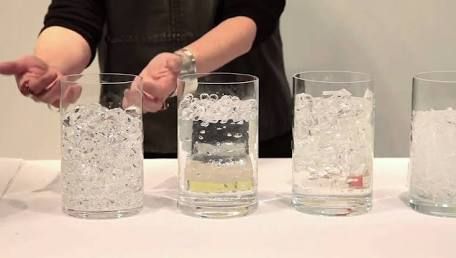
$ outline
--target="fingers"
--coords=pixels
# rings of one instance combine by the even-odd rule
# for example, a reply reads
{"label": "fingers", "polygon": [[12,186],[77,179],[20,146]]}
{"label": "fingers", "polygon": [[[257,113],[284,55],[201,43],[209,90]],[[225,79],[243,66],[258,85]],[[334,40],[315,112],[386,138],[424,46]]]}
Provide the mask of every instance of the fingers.
{"label": "fingers", "polygon": [[26,56],[16,61],[8,62],[0,62],[0,74],[9,75],[15,75],[18,88],[22,95],[27,96],[31,96],[34,101],[49,103],[55,107],[60,107],[60,99],[62,95],[62,102],[67,105],[76,102],[81,95],[82,89],[79,85],[75,85],[67,86],[64,93],[61,93],[61,87],[59,82],[60,72],[54,68],[49,66],[41,59],[35,56]]}
{"label": "fingers", "polygon": [[54,102],[50,104],[56,108],[60,108],[60,100],[57,100]]}
{"label": "fingers", "polygon": [[32,56],[26,56],[22,58],[17,61],[19,65],[23,67],[26,70],[32,68],[38,69],[41,70],[46,70],[48,69],[48,65],[42,60],[39,58],[35,56],[31,55]]}
{"label": "fingers", "polygon": [[[50,104],[57,108],[61,107],[64,108],[71,104],[75,103],[78,100],[82,93],[82,87],[77,84],[73,84],[65,87],[65,92],[61,93],[61,85],[57,79],[54,82],[47,86],[45,90],[41,94],[37,95],[32,95],[32,99],[37,102],[42,102]],[[60,107],[60,101],[63,104]]]}
{"label": "fingers", "polygon": [[143,91],[148,93],[150,97],[151,96],[153,96],[155,98],[160,98],[164,96],[162,86],[159,85],[155,82],[149,79],[150,80],[145,79],[143,83]]}
{"label": "fingers", "polygon": [[56,82],[59,76],[57,72],[50,70],[48,70],[43,74],[39,76],[34,75],[30,74],[26,74],[20,79],[19,84],[19,88],[21,92],[23,92],[25,87],[32,95],[33,95],[37,96],[42,94]]}
{"label": "fingers", "polygon": [[170,53],[162,53],[153,58],[149,63],[144,69],[141,74],[142,78],[144,79],[144,83],[143,87],[144,91],[157,98],[163,99],[168,97],[176,88],[177,77],[180,72],[182,64],[182,59],[177,55]]}
{"label": "fingers", "polygon": [[26,56],[16,61],[0,62],[0,74],[7,75],[14,75],[18,76],[24,73],[29,69],[34,68],[37,70],[41,70],[45,71],[48,67],[46,63],[37,57],[35,56]]}
{"label": "fingers", "polygon": [[28,87],[28,83],[24,83],[22,86],[20,82],[21,78],[20,76],[16,76],[16,83],[18,88],[20,92],[23,96],[28,97],[31,93],[29,88]]}
{"label": "fingers", "polygon": [[157,112],[162,110],[164,101],[163,99],[156,98],[144,91],[143,94],[143,113],[152,112]]}
{"label": "fingers", "polygon": [[[144,90],[143,91],[143,111],[144,113],[149,112],[157,112],[162,110],[163,109],[164,101],[169,97],[170,93],[165,92],[161,86],[155,82],[151,81],[145,81],[143,85]],[[163,81],[162,79],[161,83],[168,83]]]}
{"label": "fingers", "polygon": [[142,107],[143,113],[152,112],[156,112],[161,110],[163,101],[158,98],[153,96],[145,91],[142,91],[142,87],[139,80],[132,84],[131,88],[124,90],[124,97],[122,101],[122,105],[124,109],[133,106]]}
{"label": "fingers", "polygon": [[158,99],[165,99],[169,97],[175,90],[177,86],[177,75],[171,74],[167,74],[167,75],[160,78],[156,79],[149,77],[144,77],[143,88],[144,92],[146,92]]}
{"label": "fingers", "polygon": [[42,92],[41,94],[35,95],[32,97],[34,100],[52,104],[60,100],[60,85],[57,79],[56,79],[48,85]]}
{"label": "fingers", "polygon": [[4,62],[0,62],[0,74],[9,75],[15,75],[18,88],[22,95],[29,96],[30,94],[37,95],[41,94],[43,90],[51,84],[57,77],[57,72],[54,70],[50,70],[48,65],[42,60],[35,56],[26,56],[16,61]]}
{"label": "fingers", "polygon": [[152,80],[149,78],[145,78],[143,85],[143,113],[150,112],[157,112],[163,110],[164,102],[172,93],[169,92],[169,88],[174,89],[176,88],[177,78],[173,76],[166,76],[168,77],[162,78],[158,81]]}
{"label": "fingers", "polygon": [[7,75],[18,75],[23,73],[24,71],[25,73],[25,68],[20,62],[16,61],[13,61],[9,62],[4,62],[0,63],[0,74]]}
{"label": "fingers", "polygon": [[122,102],[122,107],[125,109],[134,106],[141,108],[142,106],[142,92],[137,88],[133,86],[132,85],[131,89],[126,89],[124,92],[124,96]]}

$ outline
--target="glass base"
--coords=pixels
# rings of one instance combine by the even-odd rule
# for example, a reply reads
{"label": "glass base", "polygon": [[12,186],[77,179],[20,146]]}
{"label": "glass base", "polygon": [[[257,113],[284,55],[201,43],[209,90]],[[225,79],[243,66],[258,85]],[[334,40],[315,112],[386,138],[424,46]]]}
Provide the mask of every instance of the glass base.
{"label": "glass base", "polygon": [[112,219],[128,217],[138,214],[142,209],[144,207],[139,207],[137,208],[125,210],[111,211],[82,211],[63,208],[63,212],[70,216],[79,218],[88,219]]}
{"label": "glass base", "polygon": [[456,208],[455,204],[449,205],[448,204],[434,203],[424,200],[417,198],[411,197],[409,200],[409,205],[410,207],[418,212],[429,215],[445,217],[456,217]]}
{"label": "glass base", "polygon": [[181,198],[178,202],[178,207],[184,214],[197,217],[206,218],[212,218],[219,219],[245,216],[255,211],[257,207],[257,203],[256,200],[248,203],[244,202],[238,204],[218,202],[214,201],[190,200],[187,198]]}
{"label": "glass base", "polygon": [[293,207],[297,210],[304,213],[320,215],[331,216],[349,216],[360,215],[366,213],[370,211],[372,207],[372,198],[371,194],[364,196],[350,196],[346,197],[338,196],[320,196],[298,195],[295,194],[293,198],[292,203]]}

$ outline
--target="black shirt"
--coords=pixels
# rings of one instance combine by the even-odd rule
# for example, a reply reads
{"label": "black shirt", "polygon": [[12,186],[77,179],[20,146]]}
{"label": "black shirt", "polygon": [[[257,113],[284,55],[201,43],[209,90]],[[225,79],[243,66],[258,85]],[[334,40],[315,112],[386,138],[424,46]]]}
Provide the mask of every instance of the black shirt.
{"label": "black shirt", "polygon": [[[106,6],[105,1],[114,1],[112,0],[52,0],[47,14],[44,21],[44,29],[53,26],[61,26],[73,30],[82,36],[88,43],[92,52],[92,60],[95,55],[98,44],[102,36],[103,27],[105,23],[106,15]],[[269,37],[272,32],[277,28],[280,17],[284,9],[285,4],[285,0],[223,0],[219,5],[218,11],[215,18],[217,24],[229,18],[239,16],[245,16],[250,18],[256,23],[257,29],[257,33],[254,46],[259,44]],[[169,0],[171,5],[174,0]]]}
{"label": "black shirt", "polygon": [[[220,68],[216,72],[230,72],[255,75],[260,78],[259,95],[259,143],[269,140],[291,131],[291,98],[283,61],[282,43],[278,23],[286,1],[282,0],[113,0],[53,0],[45,19],[45,28],[52,26],[60,26],[68,28],[82,35],[88,42],[92,50],[93,57],[98,49],[100,71],[104,73],[118,73],[139,74],[155,55],[164,52],[172,52],[193,42],[227,18],[239,16],[251,17],[257,24],[257,33],[254,44],[250,51]],[[144,114],[144,151],[150,153],[177,153],[177,100],[172,98],[168,109],[160,112]],[[113,93],[108,88],[101,90],[100,103]]]}

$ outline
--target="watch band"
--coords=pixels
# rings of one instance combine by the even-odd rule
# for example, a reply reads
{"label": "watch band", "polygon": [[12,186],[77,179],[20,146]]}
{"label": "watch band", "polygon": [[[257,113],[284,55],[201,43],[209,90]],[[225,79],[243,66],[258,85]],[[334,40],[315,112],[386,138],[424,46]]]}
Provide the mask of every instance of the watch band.
{"label": "watch band", "polygon": [[[189,49],[183,48],[179,50],[178,50],[174,53],[182,58],[182,65],[180,75],[196,74],[196,59],[192,52]],[[178,83],[177,86],[173,93],[169,96],[171,97],[175,97],[181,90]]]}
{"label": "watch band", "polygon": [[193,54],[189,49],[183,48],[181,49],[176,51],[175,54],[179,55],[182,59],[182,64],[181,75],[189,74],[193,74],[196,73],[196,60]]}

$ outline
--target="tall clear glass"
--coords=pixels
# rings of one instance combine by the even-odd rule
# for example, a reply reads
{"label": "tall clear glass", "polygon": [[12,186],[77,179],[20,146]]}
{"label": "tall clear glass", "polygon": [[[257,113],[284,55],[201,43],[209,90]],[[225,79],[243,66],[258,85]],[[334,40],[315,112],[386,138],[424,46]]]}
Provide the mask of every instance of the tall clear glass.
{"label": "tall clear glass", "polygon": [[141,78],[137,76],[124,74],[82,74],[65,76],[61,80],[61,101],[60,105],[62,153],[61,167],[63,191],[63,211],[72,216],[84,218],[115,218],[133,215],[139,212],[143,205],[143,144],[142,110],[142,85]]}
{"label": "tall clear glass", "polygon": [[422,73],[415,76],[413,82],[412,106],[413,110],[412,121],[412,131],[410,155],[410,175],[409,188],[410,206],[420,212],[428,214],[441,216],[456,217],[456,71],[447,71],[443,72],[432,72]]}
{"label": "tall clear glass", "polygon": [[293,162],[293,195],[292,204],[298,210],[306,213],[339,216],[361,214],[370,210],[372,201],[372,182],[373,160],[374,134],[373,120],[374,98],[371,80],[368,74],[352,72],[326,71],[297,73],[293,78],[294,89]]}
{"label": "tall clear glass", "polygon": [[186,75],[181,77],[178,82],[181,90],[178,95],[178,149],[179,171],[179,197],[178,204],[181,210],[187,214],[201,217],[218,218],[232,217],[245,215],[253,211],[257,205],[257,197],[258,123],[258,78],[250,75],[225,73]]}

